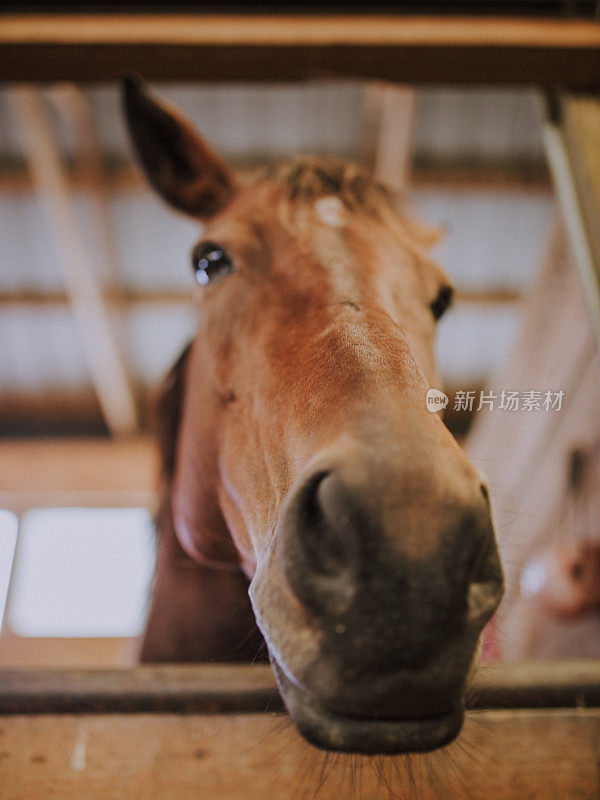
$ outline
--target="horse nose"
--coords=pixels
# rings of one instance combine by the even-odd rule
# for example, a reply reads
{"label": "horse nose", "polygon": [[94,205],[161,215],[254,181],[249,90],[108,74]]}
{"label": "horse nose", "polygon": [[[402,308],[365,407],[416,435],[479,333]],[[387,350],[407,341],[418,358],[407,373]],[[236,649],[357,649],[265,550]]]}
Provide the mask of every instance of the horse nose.
{"label": "horse nose", "polygon": [[364,530],[367,515],[352,487],[335,471],[321,470],[310,476],[291,497],[283,513],[281,529],[284,571],[292,591],[304,606],[317,615],[325,613],[342,614],[350,604],[357,589],[364,548]]}
{"label": "horse nose", "polygon": [[[401,626],[413,629],[420,619],[429,621],[434,629],[450,624],[454,630],[458,622],[480,630],[497,608],[503,592],[503,580],[485,487],[476,487],[469,502],[454,502],[421,494],[418,498],[406,496],[402,488],[402,480],[387,469],[371,475],[356,465],[351,469],[346,466],[312,472],[291,494],[282,515],[280,532],[284,573],[293,592],[307,610],[318,616],[332,615],[339,618],[351,609],[353,618],[364,609],[368,613],[390,607],[401,610]],[[416,552],[405,544],[416,537],[428,541],[427,552]]]}

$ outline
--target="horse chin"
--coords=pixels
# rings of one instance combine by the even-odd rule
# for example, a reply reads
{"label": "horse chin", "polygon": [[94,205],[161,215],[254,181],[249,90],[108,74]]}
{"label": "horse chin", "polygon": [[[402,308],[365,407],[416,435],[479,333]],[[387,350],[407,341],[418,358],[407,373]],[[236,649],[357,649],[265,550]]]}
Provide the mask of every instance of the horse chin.
{"label": "horse chin", "polygon": [[382,719],[346,716],[332,712],[321,706],[311,694],[291,681],[273,657],[272,664],[284,702],[300,734],[313,746],[329,751],[376,755],[392,755],[431,751],[451,743],[459,735],[464,719],[464,705],[462,701],[452,711],[429,718]]}

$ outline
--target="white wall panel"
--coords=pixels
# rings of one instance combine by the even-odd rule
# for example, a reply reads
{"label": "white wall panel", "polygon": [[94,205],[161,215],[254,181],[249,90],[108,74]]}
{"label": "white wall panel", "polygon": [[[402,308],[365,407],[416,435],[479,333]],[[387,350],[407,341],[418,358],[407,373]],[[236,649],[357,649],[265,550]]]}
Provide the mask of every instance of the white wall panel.
{"label": "white wall panel", "polygon": [[544,193],[499,192],[494,195],[480,190],[448,191],[422,191],[414,193],[414,199],[425,220],[444,229],[445,235],[432,253],[445,269],[459,288],[472,291],[519,290],[529,286],[543,259],[555,217],[554,199]]}

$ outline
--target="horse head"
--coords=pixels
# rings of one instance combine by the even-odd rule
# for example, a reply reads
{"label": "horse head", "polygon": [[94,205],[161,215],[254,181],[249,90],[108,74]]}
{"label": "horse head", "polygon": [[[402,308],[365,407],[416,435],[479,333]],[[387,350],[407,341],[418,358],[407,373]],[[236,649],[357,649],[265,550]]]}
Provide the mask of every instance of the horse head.
{"label": "horse head", "polygon": [[400,210],[393,194],[352,165],[314,158],[295,158],[243,178],[235,175],[177,112],[151,98],[136,81],[126,82],[125,109],[132,140],[151,184],[170,204],[202,222],[202,236],[191,256],[197,283],[198,330],[188,355],[172,492],[173,521],[178,540],[191,558],[211,569],[242,569],[249,578],[252,608],[266,642],[282,696],[300,732],[316,746],[341,751],[388,753],[434,749],[453,739],[462,727],[465,685],[474,668],[481,632],[500,602],[503,582],[486,485],[438,416],[426,409],[426,390],[438,383],[433,351],[435,322],[450,301],[451,289],[445,275],[427,254],[425,231]]}

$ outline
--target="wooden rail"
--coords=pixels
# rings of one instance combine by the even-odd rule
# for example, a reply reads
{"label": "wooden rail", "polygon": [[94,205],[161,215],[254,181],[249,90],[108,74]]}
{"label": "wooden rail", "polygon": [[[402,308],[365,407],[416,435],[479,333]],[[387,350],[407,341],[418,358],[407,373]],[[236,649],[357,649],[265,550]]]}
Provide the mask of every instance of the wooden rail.
{"label": "wooden rail", "polygon": [[[124,713],[158,712],[187,713],[251,713],[282,710],[282,705],[269,665],[220,665],[195,665],[143,666],[130,669],[102,670],[0,670],[0,714],[45,713]],[[468,694],[467,706],[472,709],[551,708],[600,708],[600,663],[585,661],[488,665],[482,667]]]}
{"label": "wooden rail", "polygon": [[328,77],[436,84],[539,84],[593,90],[600,86],[600,22],[583,20],[562,21],[524,18],[518,19],[351,14],[327,15],[156,14],[0,15],[0,81],[114,81],[129,71],[137,71],[149,80],[194,81],[289,81]]}
{"label": "wooden rail", "polygon": [[[131,307],[165,305],[184,308],[189,308],[192,302],[192,292],[184,290],[155,290],[151,289],[137,290],[110,288],[103,293],[106,302],[117,309],[125,310]],[[38,291],[26,290],[17,292],[0,292],[0,310],[7,307],[18,308],[63,307],[68,305],[69,299],[67,293],[59,291]],[[459,304],[488,305],[508,305],[518,302],[521,298],[521,292],[513,289],[455,291],[453,295],[453,306]]]}
{"label": "wooden rail", "polygon": [[[176,800],[298,800],[302,798],[372,800],[409,797],[421,800],[548,800],[588,800],[599,795],[598,769],[600,722],[598,687],[600,670],[596,663],[583,662],[566,665],[494,666],[483,670],[477,684],[479,710],[469,710],[460,739],[441,752],[403,757],[327,756],[305,743],[285,716],[264,712],[281,709],[268,666],[143,667],[130,671],[82,673],[0,672],[0,783],[2,800],[38,800],[42,797],[59,797],[63,800]],[[555,708],[535,708],[540,701]]]}

